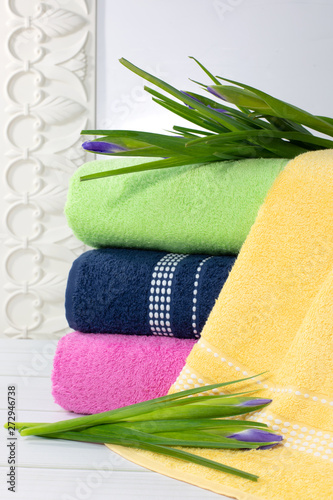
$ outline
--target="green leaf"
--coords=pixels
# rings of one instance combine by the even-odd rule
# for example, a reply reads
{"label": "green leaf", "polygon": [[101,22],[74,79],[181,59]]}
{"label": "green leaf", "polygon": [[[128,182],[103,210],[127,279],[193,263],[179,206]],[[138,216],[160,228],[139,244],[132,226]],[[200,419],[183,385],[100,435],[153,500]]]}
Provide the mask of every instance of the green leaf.
{"label": "green leaf", "polygon": [[149,88],[151,87],[144,86],[144,88],[147,92],[156,98],[152,100],[155,102],[176,114],[189,121],[214,131],[220,132],[224,130],[230,131],[221,124],[216,123],[214,120],[206,118],[202,118],[199,112],[175,101],[158,92],[154,89]]}
{"label": "green leaf", "polygon": [[197,394],[219,388],[246,381],[264,374],[264,372],[257,375],[235,380],[182,391],[144,402],[131,405],[118,409],[93,415],[75,418],[76,419],[66,420],[51,424],[43,424],[33,429],[27,429],[22,432],[22,436],[31,434],[38,435],[74,429],[80,429],[103,423],[118,422],[137,415],[150,412],[161,405],[192,395]]}
{"label": "green leaf", "polygon": [[275,129],[279,130],[288,131],[295,131],[300,132],[307,135],[312,135],[311,132],[301,125],[290,120],[279,118],[275,116],[264,115],[265,119],[266,119],[273,125]]}
{"label": "green leaf", "polygon": [[254,93],[244,89],[233,86],[228,86],[219,84],[211,86],[212,89],[219,94],[222,98],[231,103],[239,107],[243,106],[250,109],[257,111],[270,113],[271,109],[261,98],[257,97]]}
{"label": "green leaf", "polygon": [[[225,127],[221,124],[219,124],[208,119],[203,119],[199,114],[192,110],[181,105],[176,103],[172,105],[164,101],[153,98],[153,101],[157,103],[161,106],[179,116],[195,124],[203,127],[211,131],[219,133],[224,131],[229,132],[229,129]],[[189,112],[192,112],[191,116]]]}
{"label": "green leaf", "polygon": [[246,85],[236,81],[218,76],[218,79],[234,84],[252,92],[264,100],[276,116],[302,124],[310,128],[326,134],[333,137],[333,124],[331,124],[326,120],[318,117],[295,106],[273,97],[268,94],[248,85]]}
{"label": "green leaf", "polygon": [[[134,131],[126,131],[84,130],[83,134],[100,134],[107,136],[96,140],[113,142],[128,149],[114,153],[98,153],[106,155],[122,157],[130,156],[156,158],[154,162],[144,163],[138,166],[116,169],[84,176],[80,180],[88,180],[155,169],[177,167],[185,165],[246,158],[292,158],[302,153],[322,148],[332,148],[333,141],[319,137],[314,137],[306,127],[326,133],[333,137],[333,118],[313,115],[250,86],[228,79],[214,76],[195,58],[191,57],[213,81],[212,87],[220,91],[223,96],[238,106],[238,110],[191,91],[186,93],[180,91],[158,78],[137,67],[125,59],[119,60],[124,66],[161,89],[173,98],[146,86],[145,90],[153,96],[153,100],[166,109],[204,129],[200,130],[175,125],[171,135],[176,131],[183,137]],[[220,85],[220,79],[234,85]],[[195,82],[206,91],[207,85]],[[268,135],[255,135],[265,130]],[[211,142],[206,141],[207,135]],[[257,110],[250,113],[250,109]]]}
{"label": "green leaf", "polygon": [[[259,442],[237,441],[237,439],[232,439],[225,436],[230,435],[239,430],[236,428],[231,428],[224,431],[215,432],[211,431],[203,431],[193,430],[178,432],[174,431],[155,433],[154,436],[166,439],[171,439],[178,440],[178,443],[169,443],[171,445],[188,446],[186,445],[180,443],[183,439],[189,446],[193,446],[200,447],[230,449],[247,449],[249,444],[250,444],[249,448],[256,449],[263,446],[263,442]],[[272,441],[266,444],[273,444],[277,442],[274,439],[274,433],[272,433]],[[156,441],[156,444],[167,444],[167,441],[161,442]],[[194,444],[195,441],[201,444]]]}
{"label": "green leaf", "polygon": [[197,136],[199,135],[208,136],[215,135],[205,130],[196,129],[192,129],[187,127],[183,127],[175,125],[173,128],[175,132],[187,133],[191,134],[190,133]]}
{"label": "green leaf", "polygon": [[267,150],[278,156],[282,158],[289,158],[291,159],[300,154],[307,152],[307,149],[301,147],[291,143],[277,139],[271,138],[268,141],[263,138],[257,138],[252,141],[260,145]]}
{"label": "green leaf", "polygon": [[[139,422],[127,422],[122,424],[128,428],[150,433],[174,431],[180,431],[194,429],[223,429],[231,427],[236,427],[240,430],[244,430],[250,428],[262,428],[266,429],[268,426],[262,423],[250,421],[221,419],[200,419],[180,420],[174,419],[176,420],[161,420],[155,421],[151,420],[147,420]],[[113,427],[119,424],[111,424]],[[110,424],[104,424],[107,426]]]}
{"label": "green leaf", "polygon": [[[156,158],[167,157],[172,157],[177,155],[177,152],[156,147],[152,146],[148,146],[140,148],[133,149],[126,151],[120,151],[112,153],[107,153],[97,152],[92,149],[85,148],[85,151],[89,151],[95,154],[111,157],[142,157],[147,158],[152,157]],[[92,142],[102,142],[97,140]],[[194,156],[189,154],[186,156]]]}
{"label": "green leaf", "polygon": [[160,79],[142,70],[125,59],[121,57],[120,61],[123,65],[138,75],[165,91],[169,93],[183,102],[191,106],[200,112],[201,115],[209,118],[213,118],[217,122],[222,124],[230,130],[234,131],[245,128],[241,124],[237,123],[231,118],[228,117],[208,108],[202,104],[187,96],[172,86],[166,83]]}
{"label": "green leaf", "polygon": [[[203,386],[183,391],[108,412],[58,422],[54,424],[22,423],[17,423],[17,428],[22,435],[37,435],[47,438],[102,443],[116,444],[160,453],[225,472],[230,473],[253,480],[257,480],[256,476],[172,447],[172,446],[195,447],[225,449],[255,449],[262,446],[262,442],[244,442],[226,436],[251,427],[263,428],[266,424],[230,420],[226,420],[221,424],[220,413],[227,414],[233,406],[233,415],[237,414],[253,412],[267,405],[267,401],[258,399],[258,406],[249,406],[245,404],[249,401],[253,401],[253,397],[244,396],[244,392],[237,394],[204,395],[198,396],[194,395],[210,392],[215,389],[250,380],[255,376],[251,376],[240,379],[222,383]],[[151,422],[146,420],[163,415],[168,417],[176,412],[191,419],[187,420],[173,419],[172,431],[165,420]],[[205,413],[207,417],[209,412],[219,416],[218,420],[209,419],[204,421],[195,418],[197,411]],[[139,416],[143,422],[134,424],[129,422]],[[271,443],[275,444],[274,437]]]}
{"label": "green leaf", "polygon": [[277,154],[277,152],[273,153],[264,149],[258,145],[258,146],[243,144],[245,145],[235,143],[234,145],[220,147],[217,145],[213,148],[211,148],[212,152],[214,149],[214,155],[218,158],[224,158],[227,154],[235,160],[239,159],[256,158],[268,158],[285,157],[282,155]]}
{"label": "green leaf", "polygon": [[191,56],[189,56],[189,58],[194,60],[200,67],[212,80],[215,84],[219,85],[219,82],[215,76],[210,73],[208,69],[203,66],[195,57]]}
{"label": "green leaf", "polygon": [[243,449],[250,448],[255,449],[262,446],[262,442],[256,443],[242,442],[235,439],[229,439],[224,437],[208,434],[200,431],[196,432],[182,433],[177,432],[161,434],[151,434],[127,428],[118,424],[116,429],[106,431],[103,424],[99,426],[94,426],[79,432],[90,435],[99,436],[100,442],[107,443],[112,443],[114,439],[134,439],[140,442],[170,446],[176,446],[223,449]]}
{"label": "green leaf", "polygon": [[[241,415],[249,412],[249,407],[240,405],[244,399],[231,397],[226,399],[217,396],[212,399],[200,402],[196,402],[182,406],[175,406],[171,408],[166,407],[160,409],[156,409],[147,414],[141,415],[136,415],[132,417],[128,417],[126,421],[135,422],[149,419],[150,420],[163,420],[184,419],[219,418],[223,418]],[[263,404],[256,406],[252,406],[250,411],[258,411],[267,405]]]}
{"label": "green leaf", "polygon": [[104,140],[111,143],[116,142],[123,146],[131,148],[137,148],[151,145],[166,148],[178,143],[179,146],[184,146],[187,141],[182,138],[160,134],[139,131],[121,130],[83,130],[80,134],[87,135],[98,135],[103,136],[92,141],[100,141]]}
{"label": "green leaf", "polygon": [[325,121],[330,124],[333,125],[333,118],[324,116],[315,116],[318,118],[324,121]]}
{"label": "green leaf", "polygon": [[207,84],[204,84],[197,81],[193,79],[189,78],[190,81],[198,85],[204,90],[208,89],[207,88]]}
{"label": "green leaf", "polygon": [[272,128],[269,123],[265,122],[262,120],[255,120],[251,118],[245,113],[238,110],[225,105],[224,103],[217,102],[211,99],[196,93],[187,91],[188,94],[197,99],[200,99],[206,106],[210,106],[217,110],[222,109],[230,115],[237,119],[241,121],[247,129],[258,129],[262,128],[266,129],[270,129]]}
{"label": "green leaf", "polygon": [[[184,139],[184,138],[146,132],[122,130],[98,130],[94,131],[90,130],[84,130],[80,133],[83,135],[100,135],[104,136],[90,142],[102,142],[115,143],[119,145],[131,149],[126,154],[152,146],[168,151],[178,152],[178,154],[185,154],[184,149],[188,140]],[[120,156],[124,152],[119,152]]]}
{"label": "green leaf", "polygon": [[[88,174],[80,177],[80,181],[84,181],[106,177],[120,175],[125,174],[136,173],[144,171],[153,170],[194,164],[193,156],[184,156],[180,157],[176,157],[170,158],[165,159],[142,164],[129,167],[119,168],[102,172],[92,174]],[[204,163],[212,161],[216,161],[214,157],[208,157],[206,158],[196,158],[195,163]]]}
{"label": "green leaf", "polygon": [[[258,476],[246,472],[199,456],[185,451],[166,446],[157,445],[152,443],[140,442],[137,440],[123,438],[119,440],[115,437],[110,444],[117,444],[123,446],[150,451],[175,458],[183,460],[220,471],[221,472],[228,473],[254,481],[257,481]],[[45,436],[43,437],[66,439],[80,441],[96,442],[100,443],[101,436],[99,435],[95,436],[87,434],[75,432],[65,432],[60,434]]]}
{"label": "green leaf", "polygon": [[213,136],[200,138],[187,142],[186,149],[189,149],[193,146],[199,144],[222,144],[226,142],[237,142],[241,140],[262,139],[268,144],[271,138],[278,138],[292,140],[296,140],[300,142],[306,142],[310,144],[313,144],[321,148],[333,148],[333,141],[328,139],[318,137],[311,135],[301,133],[301,132],[278,131],[253,130],[253,131],[225,133],[223,134],[214,134]]}

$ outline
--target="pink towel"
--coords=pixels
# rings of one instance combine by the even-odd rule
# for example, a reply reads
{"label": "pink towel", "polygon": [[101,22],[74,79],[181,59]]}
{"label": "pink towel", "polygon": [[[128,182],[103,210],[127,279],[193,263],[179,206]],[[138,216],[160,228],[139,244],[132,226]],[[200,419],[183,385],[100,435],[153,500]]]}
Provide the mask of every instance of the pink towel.
{"label": "pink towel", "polygon": [[52,379],[52,392],[55,402],[67,410],[84,414],[91,414],[110,410],[165,395],[185,364],[186,359],[195,343],[193,340],[147,336],[131,336],[112,334],[84,334],[77,332],[73,332],[66,335],[59,340],[54,360]]}

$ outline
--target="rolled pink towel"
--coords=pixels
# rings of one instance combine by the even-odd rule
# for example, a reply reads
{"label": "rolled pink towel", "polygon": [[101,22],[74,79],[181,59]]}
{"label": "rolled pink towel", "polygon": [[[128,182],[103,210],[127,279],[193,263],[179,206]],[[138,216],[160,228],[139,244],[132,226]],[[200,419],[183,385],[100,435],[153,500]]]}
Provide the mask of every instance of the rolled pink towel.
{"label": "rolled pink towel", "polygon": [[115,334],[83,334],[79,332],[72,332],[61,338],[58,343],[54,359],[52,378],[52,392],[55,402],[67,410],[78,413],[87,414],[97,413],[114,409],[165,395],[185,364],[186,359],[195,343],[193,340],[147,336],[130,336]]}

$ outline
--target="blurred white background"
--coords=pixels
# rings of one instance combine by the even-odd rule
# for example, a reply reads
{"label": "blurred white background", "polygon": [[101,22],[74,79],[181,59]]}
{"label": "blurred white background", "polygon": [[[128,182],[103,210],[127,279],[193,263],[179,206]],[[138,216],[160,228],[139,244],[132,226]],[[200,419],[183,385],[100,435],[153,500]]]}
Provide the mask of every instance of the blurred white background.
{"label": "blurred white background", "polygon": [[180,124],[181,120],[151,101],[150,97],[143,89],[144,81],[122,66],[118,61],[121,56],[182,90],[197,88],[188,77],[208,84],[208,78],[188,56],[193,56],[200,60],[212,73],[252,85],[277,97],[317,114],[333,116],[333,100],[331,96],[333,40],[332,22],[333,18],[333,0],[123,0],[119,2],[108,0],[98,0],[97,58],[97,128],[119,128],[158,131],[171,128],[174,123]]}

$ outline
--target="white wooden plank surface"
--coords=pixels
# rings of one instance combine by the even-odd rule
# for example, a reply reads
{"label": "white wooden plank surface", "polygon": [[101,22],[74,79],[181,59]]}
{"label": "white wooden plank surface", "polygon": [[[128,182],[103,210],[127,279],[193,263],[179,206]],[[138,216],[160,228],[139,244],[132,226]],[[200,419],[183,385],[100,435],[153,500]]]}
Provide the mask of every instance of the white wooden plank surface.
{"label": "white wooden plank surface", "polygon": [[[0,378],[0,394],[7,394],[7,386],[12,384],[16,385],[18,406],[17,411],[18,415],[21,410],[34,410],[42,412],[47,411],[47,412],[51,411],[63,412],[62,408],[53,402],[53,398],[51,394],[51,380],[46,377],[32,377],[26,378],[2,375]],[[6,409],[6,399],[2,396],[1,401],[0,409]],[[65,418],[59,415],[59,419]]]}
{"label": "white wooden plank surface", "polygon": [[130,472],[93,470],[89,471],[83,470],[71,470],[23,468],[18,471],[18,488],[15,494],[9,492],[0,497],[4,500],[107,500],[212,500],[222,500],[227,497],[221,496],[182,482],[151,472]]}
{"label": "white wooden plank surface", "polygon": [[149,471],[126,460],[109,450],[103,445],[56,440],[48,440],[31,436],[24,438],[18,437],[16,445],[17,459],[17,490],[15,494],[7,490],[6,477],[8,466],[7,432],[1,425],[7,421],[7,385],[15,385],[17,394],[16,401],[16,414],[19,421],[51,422],[78,416],[64,410],[53,402],[50,377],[52,369],[52,363],[56,342],[52,340],[22,340],[0,339],[0,500],[119,500],[170,500],[202,500],[225,499],[227,498]]}

